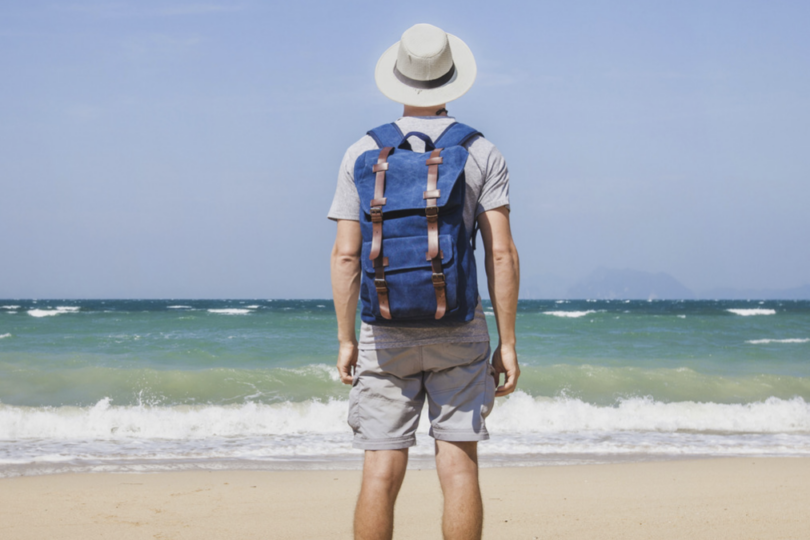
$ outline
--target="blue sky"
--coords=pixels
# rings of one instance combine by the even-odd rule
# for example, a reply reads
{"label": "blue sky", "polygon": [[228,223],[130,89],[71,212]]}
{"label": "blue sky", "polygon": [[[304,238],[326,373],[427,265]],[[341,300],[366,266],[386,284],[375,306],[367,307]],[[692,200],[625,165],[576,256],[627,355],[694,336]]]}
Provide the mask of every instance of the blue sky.
{"label": "blue sky", "polygon": [[513,224],[527,290],[563,287],[600,266],[669,273],[696,291],[717,287],[786,288],[809,282],[810,123],[810,4],[803,2],[407,2],[6,2],[0,3],[0,297],[329,297],[328,259],[335,228],[326,218],[342,153],[370,127],[398,118],[401,108],[378,93],[372,77],[376,59],[412,24],[428,21],[464,39],[477,57],[479,77],[471,92],[448,107],[452,115],[484,132],[505,154],[512,174]]}

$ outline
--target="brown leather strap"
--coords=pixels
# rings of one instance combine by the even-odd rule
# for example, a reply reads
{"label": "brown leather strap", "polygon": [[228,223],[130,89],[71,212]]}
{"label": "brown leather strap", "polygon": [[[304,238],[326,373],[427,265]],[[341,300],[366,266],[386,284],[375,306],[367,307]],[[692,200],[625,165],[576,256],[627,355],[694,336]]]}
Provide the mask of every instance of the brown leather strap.
{"label": "brown leather strap", "polygon": [[385,280],[384,271],[387,261],[382,252],[382,223],[383,219],[382,206],[386,205],[385,190],[385,175],[389,165],[387,161],[393,147],[383,147],[380,152],[377,163],[373,166],[372,171],[376,173],[374,197],[371,202],[372,238],[372,243],[369,258],[374,261],[375,275],[375,287],[382,317],[386,319],[391,319],[387,285]]}
{"label": "brown leather strap", "polygon": [[380,257],[382,248],[382,206],[386,205],[386,200],[384,196],[385,186],[385,175],[388,168],[387,158],[393,149],[392,147],[383,147],[380,152],[377,164],[374,165],[372,170],[376,173],[374,198],[371,202],[371,206],[370,210],[373,230],[372,239],[372,243],[369,258],[373,260]]}
{"label": "brown leather strap", "polygon": [[433,274],[432,275],[432,279],[437,301],[437,308],[435,316],[435,319],[441,319],[444,315],[446,311],[446,284],[440,258],[436,258],[431,261]]}
{"label": "brown leather strap", "polygon": [[440,196],[440,191],[437,187],[438,179],[438,166],[444,161],[440,155],[442,148],[437,148],[431,152],[430,158],[426,161],[428,168],[427,187],[423,195],[426,202],[426,214],[428,225],[428,251],[426,255],[427,259],[431,261],[432,271],[432,280],[436,294],[437,306],[435,319],[441,319],[446,311],[446,284],[441,262],[442,254],[439,245],[439,232],[437,200]]}
{"label": "brown leather strap", "polygon": [[437,189],[438,175],[438,165],[443,161],[440,156],[441,148],[432,151],[430,157],[427,162],[429,163],[428,167],[427,188],[423,195],[426,202],[426,214],[428,222],[428,235],[429,247],[427,257],[434,260],[439,254],[438,227],[438,213],[437,200],[440,196],[440,190]]}
{"label": "brown leather strap", "polygon": [[384,264],[378,264],[379,259],[375,261],[375,286],[377,293],[381,316],[386,319],[390,320],[392,318],[390,312],[387,284],[385,280],[384,271]]}

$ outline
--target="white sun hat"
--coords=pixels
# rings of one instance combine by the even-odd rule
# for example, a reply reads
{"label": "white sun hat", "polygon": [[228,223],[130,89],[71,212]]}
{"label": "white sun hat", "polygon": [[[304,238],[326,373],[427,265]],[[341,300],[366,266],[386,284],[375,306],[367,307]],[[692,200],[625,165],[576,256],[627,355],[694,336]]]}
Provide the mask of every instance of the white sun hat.
{"label": "white sun hat", "polygon": [[459,38],[429,24],[417,24],[404,32],[400,41],[388,48],[376,64],[375,77],[378,88],[386,97],[403,104],[420,107],[427,107],[443,104],[461,97],[470,89],[476,77],[477,69],[474,57],[468,46]]}

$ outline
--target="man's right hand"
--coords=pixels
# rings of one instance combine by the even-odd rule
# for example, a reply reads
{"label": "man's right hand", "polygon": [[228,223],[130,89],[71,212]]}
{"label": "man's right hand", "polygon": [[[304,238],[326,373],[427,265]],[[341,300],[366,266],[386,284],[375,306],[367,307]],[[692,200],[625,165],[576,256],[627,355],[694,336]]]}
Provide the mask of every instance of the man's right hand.
{"label": "man's right hand", "polygon": [[[514,346],[507,346],[499,344],[492,356],[492,364],[495,371],[496,387],[497,385],[495,396],[500,397],[505,396],[515,391],[520,372],[516,350]],[[505,374],[505,380],[503,385],[497,386],[499,382],[501,373]]]}
{"label": "man's right hand", "polygon": [[354,369],[357,363],[358,357],[358,348],[357,343],[340,343],[337,363],[337,367],[340,379],[345,384],[352,384]]}

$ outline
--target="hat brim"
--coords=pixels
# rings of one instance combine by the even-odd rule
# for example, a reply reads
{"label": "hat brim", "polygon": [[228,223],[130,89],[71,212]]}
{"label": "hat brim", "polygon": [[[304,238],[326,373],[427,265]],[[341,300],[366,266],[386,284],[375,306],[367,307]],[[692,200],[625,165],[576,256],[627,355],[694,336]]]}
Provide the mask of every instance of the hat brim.
{"label": "hat brim", "polygon": [[422,89],[409,86],[398,79],[394,72],[399,45],[399,41],[385,51],[377,63],[375,71],[375,80],[380,91],[387,97],[393,101],[407,105],[419,107],[427,107],[443,104],[454,100],[462,96],[473,86],[477,73],[477,66],[471,50],[462,40],[451,34],[447,34],[455,66],[455,73],[450,81],[439,87],[430,89]]}

